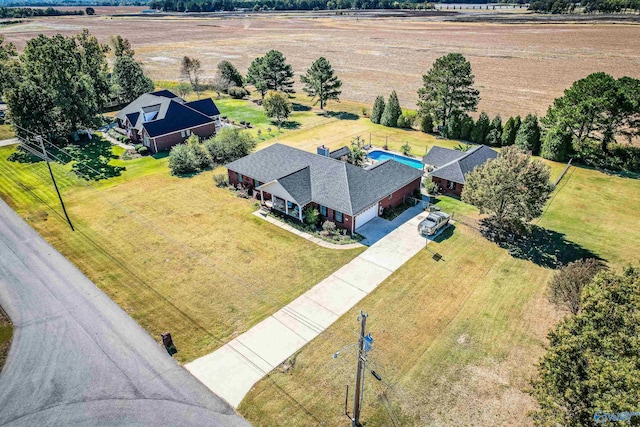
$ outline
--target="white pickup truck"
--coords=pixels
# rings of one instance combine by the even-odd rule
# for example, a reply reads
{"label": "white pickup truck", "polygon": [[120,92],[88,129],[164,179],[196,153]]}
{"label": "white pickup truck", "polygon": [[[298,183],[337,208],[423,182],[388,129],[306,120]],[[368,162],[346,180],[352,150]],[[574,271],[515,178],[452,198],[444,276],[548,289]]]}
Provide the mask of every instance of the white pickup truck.
{"label": "white pickup truck", "polygon": [[431,236],[437,233],[440,229],[445,227],[449,223],[450,217],[448,214],[438,211],[428,213],[428,217],[421,221],[418,227],[418,231],[423,235]]}

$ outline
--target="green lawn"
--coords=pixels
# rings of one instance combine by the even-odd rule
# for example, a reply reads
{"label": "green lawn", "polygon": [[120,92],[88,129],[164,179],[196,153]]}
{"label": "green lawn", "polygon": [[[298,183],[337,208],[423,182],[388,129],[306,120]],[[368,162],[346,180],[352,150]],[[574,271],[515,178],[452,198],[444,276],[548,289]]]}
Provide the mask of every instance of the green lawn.
{"label": "green lawn", "polygon": [[0,306],[0,371],[1,371],[7,356],[10,346],[13,332],[13,328],[11,323]]}
{"label": "green lawn", "polygon": [[361,250],[336,251],[322,248],[253,216],[254,202],[239,198],[227,190],[214,187],[212,175],[223,171],[209,171],[190,178],[173,177],[169,173],[166,158],[157,160],[151,157],[127,161],[112,161],[127,168],[121,176],[90,184],[69,172],[69,165],[52,164],[76,231],[72,233],[62,218],[57,200],[44,163],[24,164],[5,161],[14,148],[0,148],[0,196],[7,201],[41,234],[76,265],[155,337],[170,329],[179,350],[178,360],[185,362],[211,352],[289,302],[359,254]]}
{"label": "green lawn", "polygon": [[[276,369],[264,380],[258,383],[241,404],[240,411],[254,426],[291,425],[343,426],[345,384],[354,385],[355,352],[350,351],[336,359],[330,358],[334,352],[357,340],[356,313],[361,309],[370,314],[368,325],[375,339],[370,366],[380,374],[390,387],[367,375],[363,419],[369,425],[392,425],[379,397],[384,390],[401,425],[531,425],[525,413],[534,408],[534,403],[524,391],[535,372],[535,364],[543,352],[547,330],[562,316],[546,299],[547,283],[554,271],[523,257],[514,257],[467,226],[458,223],[451,237],[429,244],[430,251],[440,253],[444,261],[435,262],[428,251],[421,252],[398,270],[375,291],[296,355],[294,368],[287,371]],[[611,268],[619,269],[626,263],[640,263],[640,231],[635,226],[640,205],[640,181],[601,173],[590,169],[572,167],[558,187],[539,225],[555,232],[559,242],[557,250],[568,254],[577,249],[590,251],[606,260]],[[442,196],[437,203],[445,210],[477,217],[477,210],[455,199]],[[552,165],[552,174],[557,177],[563,165]]]}
{"label": "green lawn", "polygon": [[14,137],[14,133],[13,130],[10,125],[6,124],[0,124],[0,140],[9,139]]}

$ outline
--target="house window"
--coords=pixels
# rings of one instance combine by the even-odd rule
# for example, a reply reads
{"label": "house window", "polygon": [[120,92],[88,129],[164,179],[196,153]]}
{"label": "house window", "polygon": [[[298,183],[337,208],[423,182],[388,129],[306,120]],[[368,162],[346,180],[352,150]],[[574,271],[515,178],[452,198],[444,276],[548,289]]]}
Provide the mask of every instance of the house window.
{"label": "house window", "polygon": [[322,205],[320,205],[320,214],[325,217],[327,217],[327,207]]}
{"label": "house window", "polygon": [[451,190],[454,190],[455,188],[455,182],[449,181],[448,180],[447,188]]}
{"label": "house window", "polygon": [[341,223],[343,222],[343,213],[338,211],[334,211],[334,213],[335,221]]}
{"label": "house window", "polygon": [[182,138],[185,138],[186,136],[185,131],[181,131],[181,133],[180,133]]}
{"label": "house window", "polygon": [[237,173],[237,179],[239,183],[242,183],[243,181],[243,175],[239,173]]}
{"label": "house window", "polygon": [[257,180],[254,179],[254,187],[256,187],[256,188],[260,186],[261,184],[261,182]]}
{"label": "house window", "polygon": [[191,130],[187,129],[185,132],[185,133],[187,137],[191,135]]}
{"label": "house window", "polygon": [[287,201],[287,207],[288,209],[292,209],[293,207],[293,203],[289,201]]}

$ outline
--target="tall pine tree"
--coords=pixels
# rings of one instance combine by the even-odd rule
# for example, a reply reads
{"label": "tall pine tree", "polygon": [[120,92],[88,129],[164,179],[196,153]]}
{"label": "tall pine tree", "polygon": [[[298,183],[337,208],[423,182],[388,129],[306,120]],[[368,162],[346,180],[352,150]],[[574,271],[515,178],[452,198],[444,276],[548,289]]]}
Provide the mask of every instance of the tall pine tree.
{"label": "tall pine tree", "polygon": [[305,75],[301,75],[301,80],[304,85],[303,90],[310,96],[316,100],[314,105],[319,103],[322,110],[328,100],[338,100],[341,93],[342,82],[337,78],[331,65],[326,58],[320,56],[312,65]]}
{"label": "tall pine tree", "polygon": [[532,114],[528,114],[522,123],[516,135],[515,141],[515,145],[522,150],[526,152],[530,152],[534,155],[538,155],[540,152],[540,137],[541,131],[538,122],[537,116]]}
{"label": "tall pine tree", "polygon": [[371,115],[370,119],[372,123],[380,124],[381,119],[383,113],[385,109],[385,101],[383,96],[377,96],[373,106]]}
{"label": "tall pine tree", "polygon": [[380,124],[389,127],[396,127],[398,119],[402,114],[402,112],[397,95],[395,91],[393,91],[390,96],[380,120]]}

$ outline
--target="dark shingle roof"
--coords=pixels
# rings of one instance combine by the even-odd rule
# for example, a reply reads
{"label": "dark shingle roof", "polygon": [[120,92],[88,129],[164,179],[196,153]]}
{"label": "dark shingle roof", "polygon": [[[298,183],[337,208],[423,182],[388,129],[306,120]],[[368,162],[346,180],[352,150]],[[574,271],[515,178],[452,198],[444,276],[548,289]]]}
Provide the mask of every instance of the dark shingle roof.
{"label": "dark shingle roof", "polygon": [[208,98],[200,100],[193,101],[183,104],[197,111],[210,117],[212,117],[220,114],[219,110],[211,98]]}
{"label": "dark shingle roof", "polygon": [[158,90],[160,91],[156,91],[149,94],[151,95],[158,96],[158,97],[175,98],[178,96],[174,94],[171,91],[167,90]]}
{"label": "dark shingle roof", "polygon": [[150,137],[155,137],[167,134],[172,133],[213,122],[211,118],[180,103],[171,101],[163,117],[149,122],[141,124],[146,130]]}
{"label": "dark shingle roof", "polygon": [[333,158],[334,159],[340,159],[344,156],[348,156],[351,152],[349,148],[350,147],[344,146],[342,147],[337,149],[329,153],[329,157]]}
{"label": "dark shingle roof", "polygon": [[465,152],[460,151],[437,146],[433,146],[429,151],[423,158],[423,164],[429,165],[436,167],[440,167],[450,162],[460,158],[464,156]]}
{"label": "dark shingle roof", "polygon": [[124,121],[128,114],[139,113],[142,108],[154,105],[161,105],[159,115],[162,114],[163,110],[166,111],[166,107],[172,101],[184,103],[184,100],[171,92],[166,90],[144,94],[138,97],[115,115],[119,119]]}
{"label": "dark shingle roof", "polygon": [[[443,165],[431,172],[431,176],[462,184],[466,182],[465,176],[472,171],[478,166],[484,164],[487,160],[495,158],[499,155],[497,152],[484,145],[480,145],[465,152],[460,152],[462,156]],[[431,151],[438,147],[433,147],[425,158],[431,154]],[[453,152],[458,150],[449,150]]]}
{"label": "dark shingle roof", "polygon": [[135,126],[135,125],[137,122],[140,114],[139,112],[135,112],[135,113],[126,114],[126,118],[128,119],[131,124]]}
{"label": "dark shingle roof", "polygon": [[[315,154],[280,144],[275,144],[226,165],[227,168],[265,183],[277,180],[293,197],[301,197],[295,201],[303,205],[311,201],[350,215],[355,215],[397,190],[422,176],[422,171],[392,160],[379,163],[376,167],[367,170],[327,157]],[[310,192],[307,183],[307,178],[310,183]]]}

